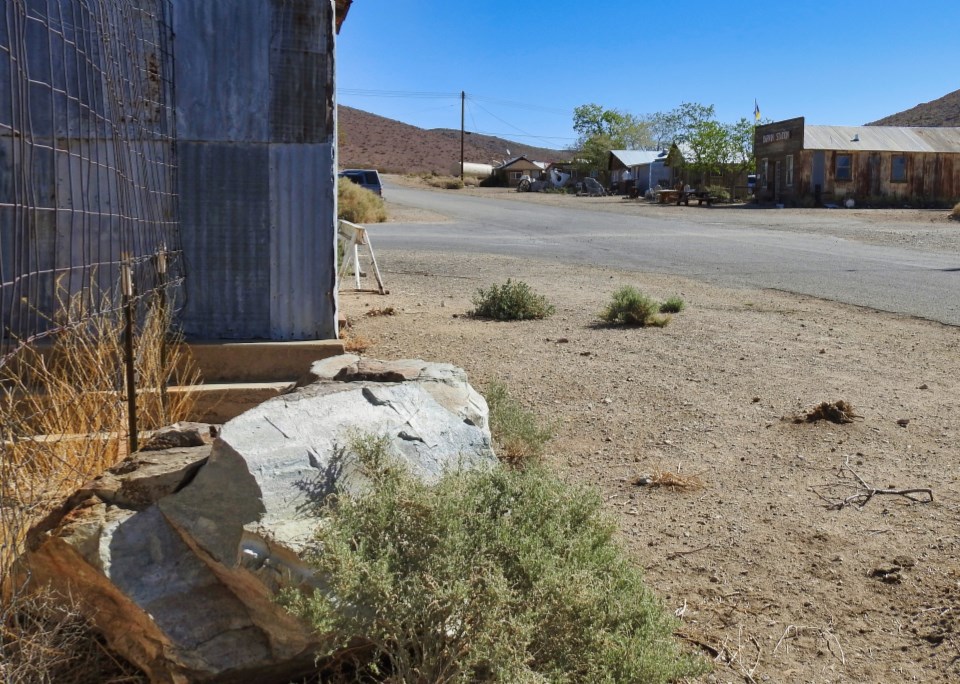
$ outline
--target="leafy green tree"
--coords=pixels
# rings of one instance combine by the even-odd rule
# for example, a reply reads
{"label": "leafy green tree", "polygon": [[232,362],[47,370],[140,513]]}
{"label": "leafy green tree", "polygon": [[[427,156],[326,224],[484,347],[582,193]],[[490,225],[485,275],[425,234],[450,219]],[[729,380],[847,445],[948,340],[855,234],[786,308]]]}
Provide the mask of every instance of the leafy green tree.
{"label": "leafy green tree", "polygon": [[731,197],[735,196],[735,186],[737,178],[743,174],[755,171],[756,167],[756,162],[754,154],[754,142],[756,122],[742,117],[737,123],[727,125],[728,147],[728,155],[727,162],[732,173],[731,180]]}
{"label": "leafy green tree", "polygon": [[575,107],[573,117],[573,127],[579,136],[575,147],[580,167],[586,169],[606,169],[608,152],[614,149],[643,149],[652,147],[653,141],[649,120],[615,109],[607,109],[595,102]]}

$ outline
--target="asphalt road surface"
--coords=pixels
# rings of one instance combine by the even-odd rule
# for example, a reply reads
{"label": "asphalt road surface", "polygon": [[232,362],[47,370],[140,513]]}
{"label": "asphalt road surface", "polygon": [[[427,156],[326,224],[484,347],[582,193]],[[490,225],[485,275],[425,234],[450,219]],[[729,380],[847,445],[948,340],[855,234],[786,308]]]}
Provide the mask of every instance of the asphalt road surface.
{"label": "asphalt road surface", "polygon": [[960,254],[871,245],[824,235],[738,224],[734,211],[723,212],[722,223],[708,209],[696,214],[697,220],[633,216],[593,210],[561,208],[541,204],[412,189],[390,185],[385,193],[390,201],[439,213],[451,219],[443,223],[392,223],[369,228],[376,248],[527,256],[565,263],[598,265],[629,270],[679,275],[726,286],[773,288],[881,310],[906,314],[960,326]]}

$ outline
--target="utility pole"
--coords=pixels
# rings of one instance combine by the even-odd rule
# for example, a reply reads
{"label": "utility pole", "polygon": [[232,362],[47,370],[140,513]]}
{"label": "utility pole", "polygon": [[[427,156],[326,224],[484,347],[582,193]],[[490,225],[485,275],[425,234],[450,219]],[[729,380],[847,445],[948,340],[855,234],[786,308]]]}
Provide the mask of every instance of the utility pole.
{"label": "utility pole", "polygon": [[464,128],[465,124],[465,91],[461,91],[461,119],[460,154],[460,178],[462,182],[464,179],[464,142],[465,132]]}

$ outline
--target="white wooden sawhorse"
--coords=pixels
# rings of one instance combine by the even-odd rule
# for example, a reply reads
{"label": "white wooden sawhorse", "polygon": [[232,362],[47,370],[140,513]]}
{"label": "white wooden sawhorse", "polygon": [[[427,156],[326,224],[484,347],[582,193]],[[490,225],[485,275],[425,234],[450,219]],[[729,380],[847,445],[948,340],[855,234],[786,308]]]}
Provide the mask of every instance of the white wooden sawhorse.
{"label": "white wooden sawhorse", "polygon": [[[365,228],[361,226],[341,219],[338,224],[338,239],[346,246],[344,252],[344,259],[337,277],[337,286],[339,291],[344,274],[348,271],[347,265],[352,262],[355,279],[356,291],[377,292],[382,295],[388,294],[383,282],[376,260],[370,239]],[[374,290],[362,290],[360,281],[361,271],[359,257],[359,249],[361,245],[366,246],[378,287]]]}

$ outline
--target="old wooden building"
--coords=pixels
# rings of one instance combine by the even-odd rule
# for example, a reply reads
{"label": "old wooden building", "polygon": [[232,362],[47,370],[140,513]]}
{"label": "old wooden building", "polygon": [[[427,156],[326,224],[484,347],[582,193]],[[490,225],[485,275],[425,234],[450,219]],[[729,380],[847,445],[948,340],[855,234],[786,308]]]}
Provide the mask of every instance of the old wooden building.
{"label": "old wooden building", "polygon": [[523,176],[528,176],[534,180],[540,179],[546,167],[545,163],[533,161],[529,160],[526,156],[520,156],[506,161],[493,169],[493,173],[502,179],[503,184],[509,187],[517,187],[520,181]]}
{"label": "old wooden building", "polygon": [[960,128],[806,125],[803,117],[756,127],[754,146],[758,176],[757,197],[762,202],[775,202],[787,205],[816,206],[853,199],[857,204],[908,204],[952,203],[960,199]]}

